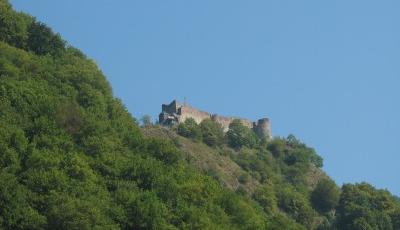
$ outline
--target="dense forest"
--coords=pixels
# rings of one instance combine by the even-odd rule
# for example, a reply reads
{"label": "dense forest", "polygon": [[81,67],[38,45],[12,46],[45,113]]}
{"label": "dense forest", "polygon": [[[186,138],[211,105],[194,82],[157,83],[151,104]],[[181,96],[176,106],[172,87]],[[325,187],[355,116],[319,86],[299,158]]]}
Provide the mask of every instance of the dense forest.
{"label": "dense forest", "polygon": [[120,100],[114,97],[110,85],[95,63],[76,48],[72,47],[50,28],[29,15],[14,11],[7,0],[0,0],[0,229],[206,229],[376,229],[393,230],[400,229],[400,200],[385,190],[379,190],[366,183],[346,184],[340,188],[322,171],[323,161],[317,153],[292,135],[285,138],[261,139],[239,122],[233,122],[228,132],[224,133],[219,125],[211,120],[206,120],[199,124],[190,119],[178,126],[162,127],[143,118],[142,125],[129,113]]}

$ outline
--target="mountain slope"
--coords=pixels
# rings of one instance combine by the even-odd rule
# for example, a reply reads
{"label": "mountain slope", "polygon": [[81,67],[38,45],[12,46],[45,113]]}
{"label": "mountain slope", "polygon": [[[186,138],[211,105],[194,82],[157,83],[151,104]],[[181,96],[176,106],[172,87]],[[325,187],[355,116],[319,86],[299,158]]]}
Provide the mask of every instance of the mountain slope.
{"label": "mountain slope", "polygon": [[[240,175],[244,175],[245,171],[227,156],[222,155],[215,149],[210,147],[203,143],[194,142],[184,137],[178,135],[170,129],[158,126],[147,126],[142,129],[145,136],[164,139],[168,139],[176,144],[179,150],[180,149],[187,161],[198,169],[213,176],[225,187],[234,191],[239,187],[240,183],[238,179]],[[247,188],[251,190],[260,185],[256,180],[251,179],[248,184]]]}
{"label": "mountain slope", "polygon": [[[170,129],[162,126],[146,126],[142,127],[142,131],[145,136],[166,139],[174,142],[177,147],[184,155],[187,160],[192,165],[203,172],[213,176],[223,186],[231,190],[236,191],[241,186],[240,177],[248,173],[231,158],[230,154],[235,154],[236,150],[225,146],[221,149],[211,148],[204,143],[193,141],[187,138],[180,136]],[[306,181],[309,189],[312,190],[320,180],[329,178],[326,174],[318,168],[311,164],[309,172],[307,170]],[[243,187],[249,194],[253,194],[255,190],[261,187],[261,183],[253,177],[249,177],[244,187]],[[249,154],[256,154],[249,151]],[[240,151],[236,153],[240,155]],[[271,162],[274,159],[270,159]]]}

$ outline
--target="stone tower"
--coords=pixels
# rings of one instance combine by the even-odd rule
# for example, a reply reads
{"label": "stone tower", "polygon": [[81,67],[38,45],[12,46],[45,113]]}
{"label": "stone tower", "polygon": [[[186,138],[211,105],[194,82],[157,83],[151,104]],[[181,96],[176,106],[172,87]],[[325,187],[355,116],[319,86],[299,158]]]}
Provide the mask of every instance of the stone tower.
{"label": "stone tower", "polygon": [[257,122],[258,123],[254,122],[253,127],[254,132],[260,137],[266,137],[269,139],[273,138],[272,137],[271,130],[270,120],[267,118],[262,118],[257,121]]}

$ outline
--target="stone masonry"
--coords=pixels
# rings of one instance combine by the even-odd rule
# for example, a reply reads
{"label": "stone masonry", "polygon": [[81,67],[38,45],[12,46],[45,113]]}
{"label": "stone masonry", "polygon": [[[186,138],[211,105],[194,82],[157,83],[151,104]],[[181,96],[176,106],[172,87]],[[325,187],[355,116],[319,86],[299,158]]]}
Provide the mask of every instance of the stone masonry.
{"label": "stone masonry", "polygon": [[171,125],[178,124],[184,122],[187,118],[192,118],[199,124],[205,119],[209,118],[221,124],[222,127],[225,133],[229,130],[229,126],[232,121],[236,119],[240,120],[244,126],[254,130],[255,133],[260,137],[266,137],[270,139],[272,138],[270,122],[268,118],[259,119],[256,123],[246,119],[231,117],[220,116],[216,114],[212,114],[199,110],[188,105],[179,103],[175,99],[169,104],[163,104],[161,113],[159,115],[159,123],[162,125]]}

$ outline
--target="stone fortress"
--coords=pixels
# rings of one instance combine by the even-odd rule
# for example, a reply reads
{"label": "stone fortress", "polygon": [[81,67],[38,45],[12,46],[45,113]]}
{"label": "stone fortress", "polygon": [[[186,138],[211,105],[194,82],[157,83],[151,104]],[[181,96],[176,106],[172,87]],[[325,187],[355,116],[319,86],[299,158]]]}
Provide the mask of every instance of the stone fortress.
{"label": "stone fortress", "polygon": [[249,120],[240,118],[220,116],[216,114],[212,114],[199,110],[188,105],[179,103],[175,99],[169,104],[162,104],[162,110],[159,116],[159,123],[162,125],[171,125],[178,124],[183,122],[189,118],[193,118],[198,124],[205,119],[209,118],[216,122],[220,123],[225,133],[227,132],[230,124],[233,120],[238,119],[242,122],[243,125],[251,129],[260,137],[266,137],[270,139],[272,138],[270,122],[268,118],[259,119],[256,123]]}

